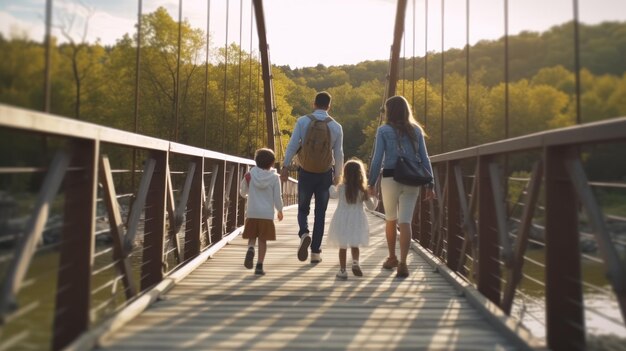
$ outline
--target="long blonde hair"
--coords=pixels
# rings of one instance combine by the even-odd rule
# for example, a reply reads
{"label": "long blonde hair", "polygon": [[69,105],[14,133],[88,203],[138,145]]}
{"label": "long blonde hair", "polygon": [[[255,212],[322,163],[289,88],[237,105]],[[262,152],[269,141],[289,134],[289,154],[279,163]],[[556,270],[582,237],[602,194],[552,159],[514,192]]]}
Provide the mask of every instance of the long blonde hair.
{"label": "long blonde hair", "polygon": [[403,96],[397,95],[391,97],[386,100],[385,105],[386,122],[394,128],[399,131],[400,135],[408,135],[412,140],[417,140],[417,136],[414,129],[415,127],[419,128],[424,136],[427,136],[421,125],[414,118],[408,101]]}
{"label": "long blonde hair", "polygon": [[367,194],[367,179],[365,173],[365,165],[359,158],[353,158],[344,163],[343,177],[342,181],[345,187],[345,194],[347,203],[354,204],[358,202],[362,197],[358,195]]}

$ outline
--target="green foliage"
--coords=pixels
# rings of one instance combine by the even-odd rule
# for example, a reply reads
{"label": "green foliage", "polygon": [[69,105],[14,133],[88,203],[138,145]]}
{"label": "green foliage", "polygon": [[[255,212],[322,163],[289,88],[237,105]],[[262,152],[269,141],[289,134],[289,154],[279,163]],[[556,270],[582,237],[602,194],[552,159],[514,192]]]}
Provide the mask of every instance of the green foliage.
{"label": "green foliage", "polygon": [[[258,58],[231,43],[227,48],[209,47],[210,59],[205,63],[207,33],[185,21],[179,24],[163,7],[143,15],[139,72],[136,72],[137,55],[136,34],[128,33],[110,47],[74,40],[66,34],[64,44],[54,46],[51,53],[52,105],[53,113],[214,150],[251,157],[255,149],[267,144],[267,126]],[[576,122],[575,76],[573,70],[573,23],[565,23],[542,33],[525,32],[509,37],[509,85],[504,84],[504,40],[480,41],[470,48],[470,67],[466,67],[466,49],[452,49],[445,52],[443,62],[441,53],[429,53],[428,57],[403,58],[397,91],[412,103],[415,117],[425,128],[430,154],[436,154],[505,138],[505,116],[508,112],[508,136],[513,137],[543,130],[571,125]],[[293,70],[289,66],[273,67],[272,77],[275,112],[280,139],[276,148],[284,149],[297,117],[311,112],[313,97],[317,91],[327,90],[334,96],[331,114],[344,126],[344,155],[369,160],[375,131],[381,120],[380,109],[385,91],[388,61],[363,61],[355,65],[305,67]],[[626,115],[626,24],[621,22],[606,22],[599,25],[580,25],[581,73],[581,120],[586,122]],[[38,110],[42,109],[44,57],[43,45],[24,38],[5,38],[0,35],[0,102]],[[138,117],[135,122],[135,80],[138,74],[137,103]],[[179,65],[178,35],[179,27],[182,34]],[[440,75],[443,63],[445,75]]]}

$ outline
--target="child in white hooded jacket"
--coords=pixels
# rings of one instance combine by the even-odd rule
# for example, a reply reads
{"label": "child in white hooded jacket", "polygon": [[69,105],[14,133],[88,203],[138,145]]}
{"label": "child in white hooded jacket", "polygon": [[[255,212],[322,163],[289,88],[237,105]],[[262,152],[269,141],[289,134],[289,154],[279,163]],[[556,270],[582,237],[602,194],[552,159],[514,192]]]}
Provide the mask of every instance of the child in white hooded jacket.
{"label": "child in white hooded jacket", "polygon": [[277,217],[280,222],[283,218],[283,205],[279,175],[273,167],[275,156],[272,150],[265,148],[256,150],[255,159],[256,166],[246,173],[240,184],[240,195],[247,199],[246,218],[244,230],[242,237],[248,240],[248,249],[245,256],[244,265],[247,269],[252,269],[255,252],[255,244],[258,237],[258,257],[255,271],[256,275],[264,275],[263,264],[267,248],[267,240],[276,240],[276,233],[274,223],[274,208],[277,212]]}

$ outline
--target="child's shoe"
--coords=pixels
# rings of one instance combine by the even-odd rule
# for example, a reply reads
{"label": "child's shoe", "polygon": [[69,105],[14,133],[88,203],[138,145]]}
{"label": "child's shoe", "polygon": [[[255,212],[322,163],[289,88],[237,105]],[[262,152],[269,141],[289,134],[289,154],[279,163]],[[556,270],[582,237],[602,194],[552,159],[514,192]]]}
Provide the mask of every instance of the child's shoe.
{"label": "child's shoe", "polygon": [[263,265],[258,263],[257,264],[255,270],[255,275],[265,275],[265,273],[263,269]]}
{"label": "child's shoe", "polygon": [[352,271],[355,276],[359,276],[359,277],[363,276],[363,274],[358,261],[353,261],[352,266]]}
{"label": "child's shoe", "polygon": [[249,246],[245,256],[244,263],[245,268],[250,269],[252,269],[253,265],[253,261],[255,253],[254,247],[253,246]]}
{"label": "child's shoe", "polygon": [[348,276],[347,271],[345,270],[341,270],[340,268],[340,270],[336,275],[337,278],[341,280],[347,280]]}

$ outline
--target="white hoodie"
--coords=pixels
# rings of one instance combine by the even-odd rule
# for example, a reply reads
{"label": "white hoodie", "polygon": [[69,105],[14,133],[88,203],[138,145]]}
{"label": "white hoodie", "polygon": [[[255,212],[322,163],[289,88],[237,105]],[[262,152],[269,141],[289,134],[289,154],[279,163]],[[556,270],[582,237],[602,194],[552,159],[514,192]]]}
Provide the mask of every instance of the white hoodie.
{"label": "white hoodie", "polygon": [[246,214],[247,218],[266,219],[274,220],[274,207],[278,211],[282,211],[283,207],[283,203],[281,195],[281,185],[279,177],[275,169],[265,170],[258,167],[253,167],[250,171],[251,178],[249,186],[245,178],[242,179],[240,186],[240,195],[248,200]]}

